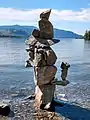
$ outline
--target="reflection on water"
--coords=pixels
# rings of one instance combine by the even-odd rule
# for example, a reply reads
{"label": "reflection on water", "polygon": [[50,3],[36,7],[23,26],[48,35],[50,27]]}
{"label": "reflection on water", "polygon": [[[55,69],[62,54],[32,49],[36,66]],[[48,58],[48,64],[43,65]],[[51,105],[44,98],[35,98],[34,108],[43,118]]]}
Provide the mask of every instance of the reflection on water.
{"label": "reflection on water", "polygon": [[[72,65],[71,66],[69,70],[68,79],[70,82],[70,84],[66,87],[58,87],[57,92],[60,93],[66,94],[67,99],[72,100],[86,100],[86,99],[90,100],[90,93],[89,95],[90,87],[90,46],[90,42],[84,42],[84,40],[82,39],[61,39],[60,43],[57,44],[51,47],[55,50],[58,58],[56,64],[57,68],[58,68],[56,76],[57,77],[60,79],[60,71],[61,73],[60,65],[62,61],[68,62]],[[26,47],[24,42],[25,40],[21,38],[20,39],[12,38],[0,38],[0,94],[4,89],[6,94],[9,94],[8,91],[17,94],[19,90],[23,91],[25,89],[30,89],[31,91],[34,87],[33,76],[33,69],[31,68],[24,68],[24,64],[26,59],[28,59],[28,55],[26,51],[25,50]],[[0,100],[2,98],[1,94],[0,96]],[[22,92],[22,96],[25,94]],[[82,99],[83,98],[85,99]]]}

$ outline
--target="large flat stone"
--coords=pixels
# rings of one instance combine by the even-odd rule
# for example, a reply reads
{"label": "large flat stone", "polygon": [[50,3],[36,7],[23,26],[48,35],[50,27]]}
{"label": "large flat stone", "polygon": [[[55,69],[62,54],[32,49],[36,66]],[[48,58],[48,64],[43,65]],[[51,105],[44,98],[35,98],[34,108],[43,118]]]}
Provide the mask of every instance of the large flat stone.
{"label": "large flat stone", "polygon": [[36,38],[32,35],[25,41],[26,45],[35,46],[37,43],[38,41],[41,45],[42,44],[50,46],[55,44],[59,42],[60,42],[60,40],[52,38],[53,39],[48,39],[40,38]]}
{"label": "large flat stone", "polygon": [[35,84],[40,86],[43,85],[47,84],[52,83],[53,79],[54,80],[57,69],[55,66],[47,66],[43,67],[34,67],[35,77]]}

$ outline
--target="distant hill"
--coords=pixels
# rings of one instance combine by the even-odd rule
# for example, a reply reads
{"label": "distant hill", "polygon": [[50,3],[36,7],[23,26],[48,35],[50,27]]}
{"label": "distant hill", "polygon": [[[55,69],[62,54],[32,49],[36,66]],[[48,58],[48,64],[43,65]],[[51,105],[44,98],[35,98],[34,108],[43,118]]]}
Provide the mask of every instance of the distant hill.
{"label": "distant hill", "polygon": [[55,28],[54,31],[54,36],[57,38],[74,38],[78,39],[83,38],[83,36],[75,33],[71,31],[62,30],[58,29]]}
{"label": "distant hill", "polygon": [[[12,25],[10,26],[0,26],[0,37],[26,37],[30,36],[33,30],[33,29],[37,28],[33,26],[24,26],[16,25]],[[81,35],[79,35],[71,31],[62,30],[54,28],[54,38],[79,38],[77,39],[84,37]]]}

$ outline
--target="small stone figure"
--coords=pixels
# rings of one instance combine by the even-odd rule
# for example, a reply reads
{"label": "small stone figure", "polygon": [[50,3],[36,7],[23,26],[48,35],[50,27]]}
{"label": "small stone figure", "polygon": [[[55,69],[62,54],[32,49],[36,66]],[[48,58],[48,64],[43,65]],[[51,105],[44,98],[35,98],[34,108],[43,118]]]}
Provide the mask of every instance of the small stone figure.
{"label": "small stone figure", "polygon": [[32,67],[32,66],[29,60],[28,59],[25,63],[25,65],[26,69],[28,67]]}
{"label": "small stone figure", "polygon": [[70,64],[62,62],[61,67],[62,70],[60,71],[62,72],[61,75],[62,80],[65,81],[68,73],[68,69],[70,66]]}

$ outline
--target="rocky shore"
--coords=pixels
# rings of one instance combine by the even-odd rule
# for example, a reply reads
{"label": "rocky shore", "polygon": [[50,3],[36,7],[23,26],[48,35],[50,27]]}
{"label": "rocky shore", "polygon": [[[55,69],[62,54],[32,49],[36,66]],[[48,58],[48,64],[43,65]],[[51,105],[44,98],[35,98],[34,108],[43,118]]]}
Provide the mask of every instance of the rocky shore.
{"label": "rocky shore", "polygon": [[[72,90],[70,86],[67,86],[64,90],[64,87],[62,90],[62,87],[59,87],[56,89],[57,99],[61,100],[59,99],[61,98],[60,94],[63,95],[67,96],[65,97],[68,101],[66,102],[69,104],[66,104],[62,107],[58,106],[56,106],[55,112],[51,112],[43,110],[35,110],[34,106],[34,100],[24,99],[23,100],[24,96],[28,96],[30,92],[27,89],[27,94],[25,89],[22,94],[21,90],[18,94],[20,94],[16,97],[12,96],[10,92],[8,91],[1,91],[0,100],[7,100],[8,104],[9,102],[11,110],[12,111],[9,116],[9,117],[0,116],[0,120],[41,120],[59,120],[90,120],[90,103],[89,98],[90,98],[88,94],[89,94],[89,87],[86,88],[88,89],[85,95],[81,93],[84,93],[83,88],[84,90],[84,86],[81,87],[77,85],[78,86],[73,86],[73,88]],[[20,97],[21,95],[25,95],[21,98]],[[17,95],[15,94],[13,93],[13,95]],[[88,99],[86,98],[87,96],[88,98]],[[31,93],[33,93],[32,91]],[[65,96],[61,96],[63,97]],[[6,99],[10,99],[8,100]],[[73,94],[74,93],[76,94]],[[81,99],[82,98],[84,99]],[[73,99],[75,100],[72,100]],[[69,100],[69,103],[68,102]]]}
{"label": "rocky shore", "polygon": [[54,112],[46,111],[47,110],[42,110],[38,109],[40,110],[35,110],[33,104],[34,106],[34,101],[32,100],[25,100],[16,102],[15,101],[9,104],[11,104],[11,111],[8,117],[2,116],[0,116],[0,120],[64,120],[66,119],[62,119],[65,117],[61,117]]}

